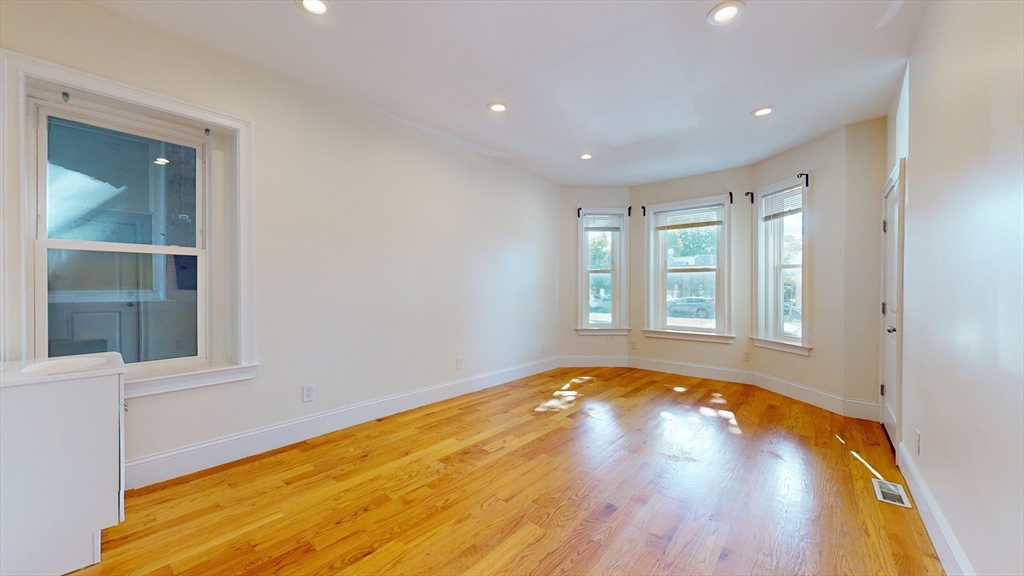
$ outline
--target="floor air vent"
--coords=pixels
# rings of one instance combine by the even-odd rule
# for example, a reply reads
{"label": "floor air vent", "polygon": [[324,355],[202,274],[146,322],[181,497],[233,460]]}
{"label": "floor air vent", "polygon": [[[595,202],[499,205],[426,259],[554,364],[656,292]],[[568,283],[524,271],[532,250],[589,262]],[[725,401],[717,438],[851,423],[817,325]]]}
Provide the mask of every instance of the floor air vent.
{"label": "floor air vent", "polygon": [[899,484],[889,482],[877,479],[872,479],[873,486],[878,500],[905,507],[912,508],[910,501],[903,486]]}

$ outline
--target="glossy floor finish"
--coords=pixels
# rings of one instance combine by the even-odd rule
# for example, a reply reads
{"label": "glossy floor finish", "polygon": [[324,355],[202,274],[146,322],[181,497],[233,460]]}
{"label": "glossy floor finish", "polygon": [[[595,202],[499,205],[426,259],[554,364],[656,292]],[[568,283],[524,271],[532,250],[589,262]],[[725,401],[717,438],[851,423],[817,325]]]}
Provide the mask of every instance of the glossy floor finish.
{"label": "glossy floor finish", "polygon": [[303,443],[128,494],[126,522],[103,533],[103,562],[78,574],[550,574],[795,574],[942,573],[918,512],[876,501],[870,480],[874,474],[903,483],[880,424],[847,418],[750,386],[623,368],[564,368],[322,436]]}

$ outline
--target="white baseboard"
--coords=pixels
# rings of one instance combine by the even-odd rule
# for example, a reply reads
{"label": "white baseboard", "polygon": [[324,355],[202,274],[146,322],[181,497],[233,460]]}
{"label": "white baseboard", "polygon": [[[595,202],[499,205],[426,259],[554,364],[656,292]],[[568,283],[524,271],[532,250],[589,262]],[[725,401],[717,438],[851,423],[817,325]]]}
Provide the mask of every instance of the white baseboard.
{"label": "white baseboard", "polygon": [[560,367],[560,357],[553,357],[541,361],[525,364],[373,400],[286,422],[236,434],[126,462],[126,488],[133,489],[182,476],[379,418],[501,384]]}
{"label": "white baseboard", "polygon": [[824,409],[835,413],[844,415],[844,397],[799,384],[770,375],[762,373],[755,373],[753,384],[759,387]]}
{"label": "white baseboard", "polygon": [[711,379],[748,384],[754,384],[753,372],[741,370],[674,361],[631,356],[627,359],[629,367],[707,379]]}
{"label": "white baseboard", "polygon": [[628,356],[560,356],[560,367],[628,367]]}
{"label": "white baseboard", "polygon": [[898,449],[899,455],[899,465],[915,503],[919,511],[929,536],[935,548],[945,573],[951,576],[963,575],[972,576],[976,574],[921,474],[905,444],[901,442]]}
{"label": "white baseboard", "polygon": [[843,397],[843,409],[842,414],[845,416],[877,422],[881,420],[880,406],[878,402],[867,401],[858,399]]}

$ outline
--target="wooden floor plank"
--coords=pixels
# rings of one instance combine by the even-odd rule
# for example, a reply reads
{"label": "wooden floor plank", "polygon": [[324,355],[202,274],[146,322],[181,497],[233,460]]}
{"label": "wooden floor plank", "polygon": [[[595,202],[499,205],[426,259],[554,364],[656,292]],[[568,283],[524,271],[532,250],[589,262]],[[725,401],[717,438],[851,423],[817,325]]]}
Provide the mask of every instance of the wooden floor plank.
{"label": "wooden floor plank", "polygon": [[752,386],[627,368],[563,368],[345,429],[212,469],[126,494],[126,522],[103,533],[103,562],[77,574],[456,574],[735,574],[896,573],[941,574],[942,569],[917,511],[876,501],[870,481],[875,475],[905,484],[880,424],[842,417]]}

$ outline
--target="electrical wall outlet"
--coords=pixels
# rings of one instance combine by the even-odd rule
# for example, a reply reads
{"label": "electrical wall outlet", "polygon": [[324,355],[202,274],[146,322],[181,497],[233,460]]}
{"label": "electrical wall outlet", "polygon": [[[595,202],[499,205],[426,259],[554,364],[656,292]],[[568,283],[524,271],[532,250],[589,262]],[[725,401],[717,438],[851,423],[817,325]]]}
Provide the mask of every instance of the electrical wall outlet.
{"label": "electrical wall outlet", "polygon": [[544,342],[542,341],[540,346],[541,352],[546,352],[546,342]]}
{"label": "electrical wall outlet", "polygon": [[635,340],[632,340],[631,343],[631,349],[637,350],[637,344]]}
{"label": "electrical wall outlet", "polygon": [[308,402],[315,400],[315,385],[309,384],[311,385],[304,385],[302,388],[302,402]]}
{"label": "electrical wall outlet", "polygon": [[921,433],[919,430],[915,430],[916,436],[916,451],[917,455],[921,455]]}
{"label": "electrical wall outlet", "polygon": [[456,357],[456,370],[462,370],[463,368],[463,358],[461,357]]}
{"label": "electrical wall outlet", "polygon": [[750,361],[750,354],[749,350],[744,349],[742,352],[742,359],[745,363]]}

